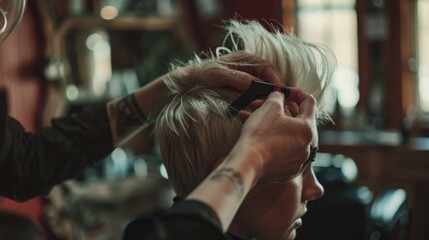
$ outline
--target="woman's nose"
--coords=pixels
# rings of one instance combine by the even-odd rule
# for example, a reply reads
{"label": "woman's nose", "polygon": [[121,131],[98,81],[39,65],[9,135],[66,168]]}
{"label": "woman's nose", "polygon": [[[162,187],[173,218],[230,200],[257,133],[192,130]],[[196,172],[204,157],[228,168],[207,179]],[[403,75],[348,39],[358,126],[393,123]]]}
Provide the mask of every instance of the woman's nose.
{"label": "woman's nose", "polygon": [[303,200],[306,201],[312,201],[317,199],[323,196],[324,192],[324,188],[323,187],[317,179],[313,170],[311,168],[311,173],[308,174],[303,180],[304,180],[303,193]]}

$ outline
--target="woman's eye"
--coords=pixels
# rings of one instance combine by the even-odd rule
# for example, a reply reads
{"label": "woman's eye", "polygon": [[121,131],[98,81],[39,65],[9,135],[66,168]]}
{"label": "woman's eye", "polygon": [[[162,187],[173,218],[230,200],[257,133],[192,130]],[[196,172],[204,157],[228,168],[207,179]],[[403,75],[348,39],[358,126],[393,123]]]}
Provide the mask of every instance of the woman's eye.
{"label": "woman's eye", "polygon": [[303,176],[309,175],[308,174],[310,171],[311,173],[312,163],[312,162],[306,162],[304,166],[303,167],[302,172]]}

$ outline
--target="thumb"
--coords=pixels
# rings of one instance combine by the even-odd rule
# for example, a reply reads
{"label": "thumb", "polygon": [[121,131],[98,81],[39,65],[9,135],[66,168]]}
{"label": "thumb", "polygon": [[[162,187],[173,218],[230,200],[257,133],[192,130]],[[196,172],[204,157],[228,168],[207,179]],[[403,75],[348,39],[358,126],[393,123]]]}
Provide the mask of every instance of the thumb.
{"label": "thumb", "polygon": [[[253,113],[270,111],[275,105],[278,109],[282,109],[283,112],[284,106],[283,107],[284,101],[284,96],[283,92],[275,91],[271,93],[270,94],[265,101],[254,101],[253,106]],[[240,121],[244,124],[248,118],[249,118],[252,113],[248,111],[244,110],[241,110],[238,114]]]}
{"label": "thumb", "polygon": [[284,98],[285,98],[283,93],[279,91],[274,91],[272,92],[271,92],[267,98],[267,101],[270,100],[274,101],[278,103],[282,106],[284,105]]}
{"label": "thumb", "polygon": [[267,113],[269,113],[266,111],[279,111],[284,112],[284,100],[285,98],[283,93],[279,91],[275,91],[270,93],[266,100],[256,111]]}

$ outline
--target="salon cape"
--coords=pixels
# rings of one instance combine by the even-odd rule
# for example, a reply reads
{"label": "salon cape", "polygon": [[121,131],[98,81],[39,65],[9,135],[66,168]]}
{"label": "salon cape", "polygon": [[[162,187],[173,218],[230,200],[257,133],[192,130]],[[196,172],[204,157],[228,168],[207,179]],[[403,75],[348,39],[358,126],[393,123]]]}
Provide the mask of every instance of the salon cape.
{"label": "salon cape", "polygon": [[154,216],[144,216],[137,219],[128,224],[124,231],[123,240],[209,240],[242,240],[228,233],[223,234],[220,221],[216,214],[209,206],[202,202],[195,200],[184,200],[174,204],[172,208],[165,213]]}

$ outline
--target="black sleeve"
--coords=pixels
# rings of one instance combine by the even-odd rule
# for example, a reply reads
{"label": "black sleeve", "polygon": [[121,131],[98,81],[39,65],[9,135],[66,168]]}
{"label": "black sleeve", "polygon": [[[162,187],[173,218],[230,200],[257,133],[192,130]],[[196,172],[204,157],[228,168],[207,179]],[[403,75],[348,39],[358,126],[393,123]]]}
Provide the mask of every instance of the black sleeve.
{"label": "black sleeve", "polygon": [[178,203],[166,213],[158,217],[146,217],[140,218],[130,223],[125,230],[124,235],[124,240],[190,240],[227,240],[228,238],[222,233],[220,222],[216,214],[210,207],[199,201],[188,200]]}
{"label": "black sleeve", "polygon": [[25,200],[35,196],[47,194],[55,184],[78,175],[83,169],[105,157],[113,148],[112,140],[106,107],[100,106],[65,118],[53,120],[52,127],[46,128],[36,134],[26,132],[20,123],[7,115],[7,106],[5,92],[0,89],[0,195],[19,201]]}

